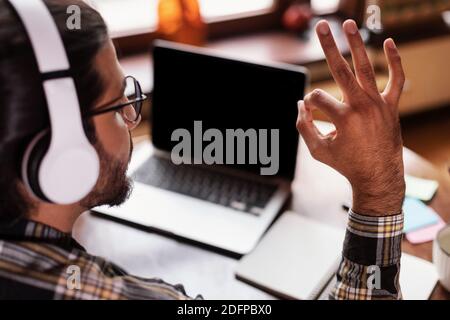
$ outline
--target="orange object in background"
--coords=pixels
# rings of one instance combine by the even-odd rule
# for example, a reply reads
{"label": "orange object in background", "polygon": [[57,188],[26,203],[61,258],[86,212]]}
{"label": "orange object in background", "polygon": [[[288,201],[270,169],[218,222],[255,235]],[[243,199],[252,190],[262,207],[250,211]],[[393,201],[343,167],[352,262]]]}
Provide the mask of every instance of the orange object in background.
{"label": "orange object in background", "polygon": [[291,31],[296,32],[301,32],[306,31],[309,27],[310,22],[313,16],[311,8],[305,4],[295,3],[288,7],[288,8],[284,13],[282,18],[282,22],[285,28]]}
{"label": "orange object in background", "polygon": [[201,15],[198,0],[160,0],[158,7],[158,17],[159,19],[157,32],[159,38],[172,41],[195,45],[201,45],[205,43],[207,30],[206,25],[203,21]]}

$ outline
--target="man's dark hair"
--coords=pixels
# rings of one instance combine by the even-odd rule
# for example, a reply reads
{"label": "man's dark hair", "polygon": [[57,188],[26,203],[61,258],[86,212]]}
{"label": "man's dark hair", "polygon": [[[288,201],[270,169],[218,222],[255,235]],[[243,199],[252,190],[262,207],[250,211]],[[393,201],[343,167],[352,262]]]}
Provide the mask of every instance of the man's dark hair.
{"label": "man's dark hair", "polygon": [[[32,208],[32,204],[18,186],[21,179],[21,160],[26,147],[36,134],[50,126],[47,106],[40,75],[32,47],[23,24],[9,3],[4,0],[0,0],[0,223],[9,223],[27,215]],[[62,37],[71,67],[72,74],[76,85],[82,114],[92,108],[103,92],[104,86],[96,69],[94,60],[97,53],[106,43],[108,38],[106,25],[98,12],[79,0],[44,0],[55,20]],[[69,16],[67,12],[68,5],[78,5],[81,9],[81,30],[69,30],[66,23]],[[85,130],[89,139],[94,143],[95,133],[92,123],[85,122]]]}

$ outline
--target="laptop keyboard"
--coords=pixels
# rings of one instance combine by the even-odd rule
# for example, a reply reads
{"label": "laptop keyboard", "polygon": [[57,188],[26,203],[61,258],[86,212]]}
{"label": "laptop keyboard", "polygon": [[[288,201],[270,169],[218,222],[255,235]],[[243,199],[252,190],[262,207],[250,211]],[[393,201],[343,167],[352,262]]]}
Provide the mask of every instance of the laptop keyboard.
{"label": "laptop keyboard", "polygon": [[175,165],[170,160],[158,157],[150,157],[133,175],[133,179],[138,182],[170,191],[200,199],[240,211],[256,215],[259,215],[265,207],[277,189],[276,185],[260,183],[246,178],[238,177],[207,169],[205,167],[190,165]]}

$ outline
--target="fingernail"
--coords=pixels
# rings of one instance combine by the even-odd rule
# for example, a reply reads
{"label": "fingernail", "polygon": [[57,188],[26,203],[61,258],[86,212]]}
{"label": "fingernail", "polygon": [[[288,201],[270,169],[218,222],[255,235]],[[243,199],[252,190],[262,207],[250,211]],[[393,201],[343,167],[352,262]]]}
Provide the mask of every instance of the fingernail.
{"label": "fingernail", "polygon": [[300,116],[302,120],[307,121],[312,121],[312,117],[310,113],[310,112],[307,111],[306,108],[305,104],[303,100],[302,100],[298,102],[298,107]]}
{"label": "fingernail", "polygon": [[298,108],[301,119],[304,120],[306,119],[306,112],[304,104],[304,101],[302,100],[301,99],[298,103]]}
{"label": "fingernail", "polygon": [[304,102],[305,101],[301,100],[299,101],[298,102],[298,109],[301,116],[303,117],[304,113],[304,107],[303,109],[304,103]]}
{"label": "fingernail", "polygon": [[328,22],[324,20],[321,20],[317,25],[317,32],[322,35],[328,35],[330,32],[330,30]]}
{"label": "fingernail", "polygon": [[348,21],[344,22],[344,28],[346,32],[353,35],[357,34],[358,30],[358,28],[355,22],[356,21],[350,20],[346,20]]}
{"label": "fingernail", "polygon": [[388,48],[396,50],[394,49],[397,49],[396,45],[393,39],[391,38],[390,38],[387,40],[387,44]]}

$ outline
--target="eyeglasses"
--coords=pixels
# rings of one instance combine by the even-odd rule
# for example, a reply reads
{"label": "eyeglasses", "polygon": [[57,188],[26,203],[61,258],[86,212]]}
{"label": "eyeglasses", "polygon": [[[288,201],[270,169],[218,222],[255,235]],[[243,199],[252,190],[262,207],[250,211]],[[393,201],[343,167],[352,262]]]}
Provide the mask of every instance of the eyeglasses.
{"label": "eyeglasses", "polygon": [[[142,93],[141,87],[139,83],[135,78],[131,76],[127,76],[124,80],[124,91],[123,95],[127,96],[128,102],[117,105],[107,107],[110,103],[104,105],[99,107],[95,110],[84,115],[84,118],[91,117],[107,113],[114,111],[119,111],[124,119],[132,123],[137,123],[140,119],[142,108],[143,102],[147,100],[147,96]],[[120,97],[118,98],[111,101],[117,101]]]}

